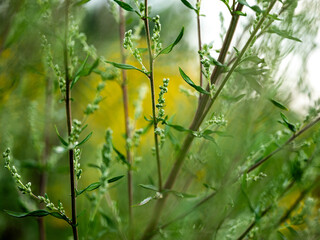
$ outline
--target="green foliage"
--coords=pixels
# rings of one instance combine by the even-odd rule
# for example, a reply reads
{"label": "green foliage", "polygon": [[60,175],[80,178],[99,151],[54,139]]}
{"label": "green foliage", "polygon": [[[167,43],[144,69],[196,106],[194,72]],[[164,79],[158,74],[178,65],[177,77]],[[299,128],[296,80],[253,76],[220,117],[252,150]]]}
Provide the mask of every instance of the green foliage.
{"label": "green foliage", "polygon": [[[0,208],[7,209],[0,217],[0,236],[6,239],[38,239],[39,232],[35,221],[15,221],[12,217],[19,218],[32,217],[38,220],[40,228],[44,217],[53,216],[55,221],[45,221],[47,239],[69,239],[73,233],[73,239],[227,239],[316,239],[320,235],[318,206],[320,150],[319,143],[320,101],[316,99],[306,115],[295,107],[295,100],[301,94],[313,99],[313,94],[307,86],[307,63],[312,52],[319,25],[317,4],[313,1],[269,1],[221,0],[220,29],[222,44],[214,38],[212,43],[196,42],[208,32],[203,23],[208,20],[203,14],[202,1],[188,0],[162,2],[163,6],[156,1],[130,1],[110,0],[108,5],[95,6],[95,1],[3,1],[0,13],[0,104],[0,141],[5,169],[0,169]],[[293,69],[285,66],[291,56],[302,61]],[[201,26],[197,31],[191,28],[198,19]],[[223,20],[232,17],[229,26]],[[157,58],[163,54],[170,54],[165,58]],[[219,22],[212,27],[218,31]]]}

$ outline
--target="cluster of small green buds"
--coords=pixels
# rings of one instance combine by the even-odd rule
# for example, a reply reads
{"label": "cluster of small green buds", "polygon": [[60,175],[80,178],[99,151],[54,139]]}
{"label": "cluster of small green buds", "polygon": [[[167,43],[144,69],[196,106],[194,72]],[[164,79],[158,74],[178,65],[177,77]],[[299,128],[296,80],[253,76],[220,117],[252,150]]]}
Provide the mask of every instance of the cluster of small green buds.
{"label": "cluster of small green buds", "polygon": [[140,140],[142,133],[143,135],[144,129],[140,128],[142,129],[137,129],[134,133],[132,137],[132,142],[134,147],[138,147],[140,143]]}
{"label": "cluster of small green buds", "polygon": [[227,124],[227,120],[225,119],[223,114],[218,115],[220,116],[213,116],[211,119],[207,120],[205,124],[206,124],[206,126],[216,125],[217,126],[226,126]]}
{"label": "cluster of small green buds", "polygon": [[125,49],[130,50],[130,51],[135,59],[139,62],[142,67],[142,70],[145,72],[147,72],[147,70],[143,64],[141,55],[138,49],[136,48],[134,48],[132,40],[132,31],[130,28],[125,34],[123,46]]}
{"label": "cluster of small green buds", "polygon": [[31,185],[31,184],[29,181],[27,184],[23,184],[21,180],[21,175],[19,175],[17,170],[15,166],[11,166],[10,164],[11,164],[10,152],[11,152],[9,148],[8,147],[4,153],[3,151],[3,158],[5,162],[5,168],[8,169],[14,179],[19,190],[24,194],[32,194]]}
{"label": "cluster of small green buds", "polygon": [[83,171],[81,168],[80,161],[79,163],[81,156],[81,150],[79,148],[75,148],[74,151],[74,170],[76,174],[77,179],[78,181],[81,177],[81,175]]}
{"label": "cluster of small green buds", "polygon": [[123,46],[125,49],[129,49],[133,48],[132,35],[132,31],[131,29],[129,30],[126,32],[125,31]]}
{"label": "cluster of small green buds", "polygon": [[99,104],[102,100],[102,97],[99,95],[97,95],[94,100],[93,103],[88,104],[85,110],[84,109],[84,114],[88,115],[92,114],[97,110],[99,109]]}
{"label": "cluster of small green buds", "polygon": [[112,159],[113,144],[112,143],[112,133],[113,133],[111,129],[107,129],[105,137],[105,142],[103,146],[102,152],[102,156],[103,164],[104,164],[106,168],[108,168]]}
{"label": "cluster of small green buds", "polygon": [[73,122],[70,136],[69,137],[69,142],[70,144],[75,145],[77,144],[77,140],[79,139],[79,136],[82,130],[81,125],[81,121],[80,121],[76,119],[74,119]]}
{"label": "cluster of small green buds", "polygon": [[46,207],[47,208],[52,211],[57,211],[63,215],[65,215],[65,211],[61,202],[59,200],[58,205],[58,207],[55,206],[51,201],[46,193],[45,192],[45,196],[38,196],[39,201],[45,203]]}
{"label": "cluster of small green buds", "polygon": [[211,72],[210,68],[211,66],[211,62],[209,58],[210,54],[210,51],[212,48],[213,47],[212,44],[204,44],[201,50],[198,51],[200,58],[201,63],[204,69],[203,73],[205,77],[208,81],[210,80]]}
{"label": "cluster of small green buds", "polygon": [[158,114],[157,118],[158,120],[162,120],[164,118],[165,114],[165,113],[164,109],[163,109],[165,105],[165,101],[164,94],[168,92],[169,79],[168,78],[164,78],[163,81],[163,86],[159,86],[160,91],[159,95],[158,102],[156,105],[156,107],[158,110]]}
{"label": "cluster of small green buds", "polygon": [[153,18],[152,19],[155,25],[154,25],[152,38],[154,51],[154,55],[157,56],[158,54],[162,49],[162,45],[160,41],[160,33],[161,31],[160,16],[158,15]]}
{"label": "cluster of small green buds", "polygon": [[157,127],[154,132],[156,132],[154,133],[160,136],[160,146],[162,146],[164,144],[165,140],[165,130],[161,128]]}
{"label": "cluster of small green buds", "polygon": [[138,5],[141,16],[143,19],[145,12],[145,4],[142,2],[140,2],[139,5],[136,3]]}
{"label": "cluster of small green buds", "polygon": [[53,59],[51,49],[51,45],[49,44],[45,35],[42,35],[42,45],[43,51],[45,55],[45,59],[46,63],[53,71],[58,80],[59,88],[62,94],[64,94],[66,91],[66,82],[64,77],[58,65],[53,63]]}
{"label": "cluster of small green buds", "polygon": [[255,181],[255,182],[264,178],[267,177],[267,174],[266,174],[262,172],[261,172],[257,175],[251,176],[247,175],[246,180],[247,181]]}
{"label": "cluster of small green buds", "polygon": [[197,1],[196,4],[196,12],[199,16],[200,12],[201,1]]}

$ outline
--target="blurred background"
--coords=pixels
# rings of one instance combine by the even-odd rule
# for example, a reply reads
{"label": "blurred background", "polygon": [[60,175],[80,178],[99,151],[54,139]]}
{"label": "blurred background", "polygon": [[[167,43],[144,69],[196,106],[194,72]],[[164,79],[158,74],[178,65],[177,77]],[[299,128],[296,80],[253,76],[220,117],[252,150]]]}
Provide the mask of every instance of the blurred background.
{"label": "blurred background", "polygon": [[[319,16],[320,4],[317,0],[293,1],[296,6],[279,16],[284,21],[276,21],[277,26],[298,38],[301,42],[283,38],[275,34],[267,33],[249,50],[265,60],[264,72],[257,76],[252,73],[236,74],[229,82],[212,112],[217,116],[224,115],[227,125],[221,127],[226,137],[217,136],[216,143],[200,139],[195,141],[175,188],[180,189],[188,188],[188,192],[196,197],[184,200],[179,206],[173,201],[171,207],[176,209],[176,213],[182,212],[210,190],[204,186],[219,186],[229,169],[244,166],[249,157],[266,155],[275,148],[275,134],[281,132],[280,143],[290,136],[277,121],[280,120],[279,110],[268,99],[276,99],[288,107],[287,117],[298,126],[318,114],[320,101],[319,67],[320,51]],[[0,146],[2,153],[9,146],[12,151],[12,157],[25,183],[31,182],[35,193],[39,192],[39,177],[43,169],[41,162],[45,133],[48,132],[49,150],[47,157],[48,165],[45,169],[48,175],[47,192],[52,202],[62,201],[68,214],[70,213],[67,154],[59,151],[59,141],[55,132],[55,125],[66,138],[65,111],[56,79],[46,71],[41,36],[45,34],[51,46],[54,61],[61,66],[63,53],[63,18],[61,1],[48,1],[52,7],[51,21],[43,21],[45,1],[1,0],[0,5]],[[173,124],[178,124],[188,128],[197,106],[197,98],[193,90],[180,78],[178,67],[182,68],[194,82],[199,83],[196,15],[179,1],[150,0],[151,16],[159,15],[162,27],[161,40],[164,46],[172,44],[183,25],[186,32],[182,40],[169,55],[164,55],[157,59],[155,67],[155,83],[157,95],[163,78],[170,78],[165,110]],[[82,148],[81,165],[84,171],[78,189],[82,189],[91,183],[99,181],[100,173],[93,165],[98,165],[102,162],[101,152],[105,136],[105,131],[109,128],[113,130],[113,143],[120,152],[125,153],[124,123],[120,74],[109,66],[100,63],[98,70],[115,72],[115,77],[106,83],[105,89],[101,92],[102,100],[97,111],[87,119],[88,126],[82,137],[93,131],[92,137]],[[73,7],[73,15],[87,39],[88,44],[95,47],[98,55],[115,62],[121,62],[117,14],[117,6],[105,0],[92,0],[82,5]],[[96,227],[88,233],[88,217],[92,208],[93,193],[81,196],[78,201],[79,227],[81,237],[91,235],[91,239],[121,239],[114,224],[119,214],[123,228],[127,226],[127,180],[123,178],[109,188],[111,203],[117,214],[106,204],[101,206],[107,217],[100,216]],[[8,216],[2,209],[20,211],[37,208],[33,200],[17,192],[15,184],[7,170],[0,167],[0,239],[37,239],[37,221],[31,218],[19,219]],[[205,239],[215,228],[224,215],[224,211],[214,212],[212,205],[223,208],[234,204],[237,194],[230,192],[171,228],[158,238],[180,239],[190,232],[189,239],[196,239],[197,233]],[[211,53],[216,59],[231,15],[222,1],[203,0],[201,7],[201,30],[204,43],[213,45]],[[156,165],[152,152],[153,134],[149,130],[142,138],[135,154],[134,181],[134,200],[137,204],[152,193],[140,188],[139,184],[157,184]],[[151,114],[149,83],[144,75],[136,71],[128,71],[129,111],[135,129],[146,127]],[[82,119],[87,105],[94,100],[97,86],[101,80],[101,76],[94,73],[87,77],[82,77],[73,90],[73,118]],[[271,163],[266,165],[263,170],[269,177],[250,190],[253,198],[259,200],[258,189],[268,184],[275,184],[280,181],[277,177],[290,167],[283,163],[287,160],[294,161],[302,156],[289,149],[279,154]],[[161,152],[163,164],[164,179],[167,175],[185,134],[172,129],[166,129],[169,133]],[[69,226],[62,221],[47,216],[45,220],[48,239],[67,239],[71,233]],[[255,14],[250,8],[243,8],[248,17],[241,17],[236,35],[232,45],[240,49],[249,35],[248,25],[253,21]],[[136,233],[140,234],[147,221],[146,214],[151,214],[152,203],[134,209]],[[126,175],[126,167],[114,156],[109,176]],[[305,135],[304,141],[312,142],[302,150],[309,157],[316,147],[311,139],[317,128]],[[132,29],[140,23],[135,13],[126,13],[126,30]],[[216,239],[228,239],[223,237],[236,222],[228,222]],[[143,29],[136,44],[140,49],[146,47]],[[233,215],[246,218],[236,212],[247,207],[240,196],[239,206]],[[133,57],[128,54],[128,63],[139,66]],[[86,55],[79,46],[79,58],[82,62]],[[295,197],[300,190],[298,186],[288,195]],[[99,225],[108,226],[103,234],[98,231]],[[248,1],[249,4],[264,5],[264,1]],[[174,217],[168,208],[165,216],[169,219]],[[141,115],[135,119],[134,115],[141,106]],[[147,54],[143,54],[143,59],[147,67]],[[243,94],[245,97],[238,100],[234,98]],[[192,223],[193,230],[185,227]],[[280,176],[284,179],[289,173]],[[51,102],[48,106],[48,94]],[[50,120],[46,120],[49,111]],[[288,199],[285,204],[291,204]],[[215,219],[210,218],[215,213]]]}

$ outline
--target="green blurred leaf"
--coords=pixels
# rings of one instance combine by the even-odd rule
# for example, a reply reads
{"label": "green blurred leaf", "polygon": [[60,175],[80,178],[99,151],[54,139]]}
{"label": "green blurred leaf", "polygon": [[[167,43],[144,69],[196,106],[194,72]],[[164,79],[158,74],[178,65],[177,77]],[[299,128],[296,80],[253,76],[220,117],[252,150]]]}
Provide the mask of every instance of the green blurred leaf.
{"label": "green blurred leaf", "polygon": [[303,42],[301,40],[297,38],[290,35],[290,33],[286,32],[288,31],[278,29],[278,28],[274,26],[270,27],[267,31],[269,33],[276,34],[284,38],[285,38],[299,42]]}
{"label": "green blurred leaf", "polygon": [[64,146],[68,147],[69,144],[61,137],[56,126],[55,125],[56,133],[60,141]]}
{"label": "green blurred leaf", "polygon": [[93,133],[94,132],[90,132],[81,142],[76,145],[76,147],[78,147],[83,144],[87,141],[88,141],[91,136]]}
{"label": "green blurred leaf", "polygon": [[121,176],[114,177],[110,179],[107,180],[108,183],[112,183],[117,181],[124,177],[124,175],[119,175]]}
{"label": "green blurred leaf", "polygon": [[199,92],[205,94],[210,94],[209,92],[204,89],[200,86],[195,85],[195,84],[183,71],[179,66],[179,71],[182,78],[192,87]]}
{"label": "green blurred leaf", "polygon": [[83,193],[87,191],[92,191],[100,187],[101,185],[101,183],[100,182],[96,182],[94,183],[93,183],[87,186],[85,189],[81,190],[77,191],[79,190],[76,190],[76,196],[78,196]]}
{"label": "green blurred leaf", "polygon": [[184,28],[183,26],[178,36],[174,42],[174,43],[171,44],[167,47],[161,50],[157,56],[156,57],[160,55],[161,54],[167,54],[171,52],[175,46],[179,43],[183,36],[184,32]]}
{"label": "green blurred leaf", "polygon": [[130,164],[126,159],[125,155],[120,152],[120,151],[115,148],[115,146],[113,146],[113,150],[114,150],[121,161],[122,162],[127,165],[130,166]]}
{"label": "green blurred leaf", "polygon": [[29,212],[24,213],[11,211],[7,210],[3,210],[9,215],[17,218],[34,217],[44,217],[48,215],[50,215],[56,218],[65,220],[66,221],[69,223],[68,219],[63,215],[58,212],[50,212],[46,210],[40,209],[42,210],[37,210]]}
{"label": "green blurred leaf", "polygon": [[283,122],[279,122],[285,126],[294,133],[297,131],[297,130],[294,124],[290,123],[287,117],[282,113],[280,113],[281,119],[282,117]]}
{"label": "green blurred leaf", "polygon": [[119,0],[114,0],[120,7],[127,11],[134,12],[136,11],[128,4]]}
{"label": "green blurred leaf", "polygon": [[167,123],[166,125],[173,128],[178,131],[183,132],[187,132],[192,133],[192,130],[185,128],[183,126],[171,124]]}
{"label": "green blurred leaf", "polygon": [[156,186],[149,184],[139,184],[140,187],[150,190],[157,192],[158,192],[158,188]]}
{"label": "green blurred leaf", "polygon": [[263,13],[263,12],[260,7],[256,5],[252,6],[249,5],[246,1],[247,0],[238,0],[239,3],[250,8],[254,11],[258,13]]}
{"label": "green blurred leaf", "polygon": [[241,11],[234,11],[234,13],[240,16],[247,16],[247,14]]}
{"label": "green blurred leaf", "polygon": [[142,70],[131,65],[127,64],[115,63],[116,62],[106,61],[105,62],[110,64],[117,68],[128,70],[135,70],[139,71],[144,74],[147,75],[147,73],[146,73]]}
{"label": "green blurred leaf", "polygon": [[247,61],[252,62],[257,64],[265,62],[263,61],[265,60],[258,57],[259,56],[252,55],[251,56],[243,57],[245,58],[241,59],[240,63],[245,62]]}
{"label": "green blurred leaf", "polygon": [[186,0],[181,0],[181,1],[184,5],[190,9],[191,9],[197,12],[197,9],[193,7],[191,3],[190,3]]}
{"label": "green blurred leaf", "polygon": [[71,81],[70,89],[74,88],[73,87],[83,74],[84,72],[84,68],[88,60],[89,56],[89,55],[88,53],[85,59],[78,70],[73,78],[72,83]]}
{"label": "green blurred leaf", "polygon": [[273,99],[269,99],[275,106],[283,110],[284,110],[288,111],[287,107],[284,106],[284,105],[277,101]]}

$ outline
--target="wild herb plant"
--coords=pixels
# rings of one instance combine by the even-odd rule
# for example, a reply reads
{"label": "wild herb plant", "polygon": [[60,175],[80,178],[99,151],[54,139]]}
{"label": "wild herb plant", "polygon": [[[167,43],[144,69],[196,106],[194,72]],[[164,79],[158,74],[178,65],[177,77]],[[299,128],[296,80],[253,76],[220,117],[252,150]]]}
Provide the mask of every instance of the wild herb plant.
{"label": "wild herb plant", "polygon": [[[163,66],[160,58],[170,59],[182,44],[186,27],[180,26],[180,33],[168,46],[163,38],[167,25],[162,25],[162,14],[154,13],[148,1],[109,1],[109,5],[118,25],[120,49],[118,56],[119,61],[111,61],[113,57],[100,57],[101,53],[88,43],[86,35],[80,32],[81,7],[89,1],[39,1],[38,6],[47,26],[51,26],[53,33],[42,28],[40,32],[45,63],[40,70],[46,83],[41,85],[48,95],[42,103],[48,113],[43,117],[45,126],[41,131],[36,122],[37,104],[34,100],[29,108],[31,137],[40,166],[39,194],[35,193],[30,182],[25,183],[25,170],[17,166],[20,161],[13,160],[10,147],[3,151],[4,166],[12,176],[20,192],[44,204],[36,207],[23,197],[24,212],[5,211],[10,215],[17,217],[42,217],[50,215],[68,223],[73,231],[73,239],[147,239],[155,238],[186,239],[318,239],[319,231],[317,196],[319,175],[317,171],[319,164],[319,132],[315,126],[320,120],[317,101],[303,121],[300,114],[295,113],[287,107],[289,100],[283,97],[284,89],[278,81],[282,60],[297,47],[288,41],[306,45],[300,38],[317,32],[304,33],[301,26],[313,20],[312,16],[306,16],[296,0],[278,1],[256,1],[253,6],[244,0],[232,1],[216,1],[225,7],[228,15],[220,15],[221,25],[227,16],[231,19],[228,28],[222,31],[222,45],[203,43],[201,39],[201,24],[204,19],[201,0],[193,1],[181,0],[177,6],[188,11],[196,23],[197,53],[192,59],[195,66],[191,68],[184,61],[174,61],[173,71],[187,84],[180,88],[194,104],[184,116],[179,116],[176,84],[177,78],[169,80],[170,73],[164,72],[165,77],[161,79],[157,73]],[[103,115],[105,133],[103,144],[84,145],[93,149],[88,155],[83,146],[95,132],[94,118],[104,110],[101,106],[111,107],[107,101],[116,97],[115,83],[120,85],[123,105],[124,135],[118,127],[111,130],[109,123],[115,114]],[[50,176],[58,173],[57,165],[68,166],[71,200],[50,191]],[[16,145],[20,141],[6,133],[6,145],[11,146],[14,156],[27,158]],[[82,105],[84,96],[88,91],[85,86],[94,86],[93,100],[81,107],[81,112],[71,107]],[[135,70],[147,79],[150,87],[137,83],[138,77],[126,71]],[[44,222],[39,220],[39,239],[46,239]],[[150,110],[143,107],[147,90],[150,94]],[[85,173],[91,171],[84,163],[98,172],[99,176],[93,175],[95,182]],[[126,172],[127,178],[126,188],[122,187],[120,180]],[[131,87],[140,90],[137,101],[133,96]],[[50,17],[59,17],[58,25],[51,25]],[[94,73],[101,78],[93,83],[88,83]],[[131,16],[139,22],[129,30]],[[185,126],[189,114],[193,114],[189,127]],[[87,187],[79,188],[82,181],[91,182]],[[122,133],[124,138],[122,146],[117,139]],[[173,105],[176,110],[176,116],[169,110]],[[52,131],[56,132],[55,139],[49,137]],[[191,80],[197,75],[192,72],[197,70],[198,80]],[[13,97],[23,93],[12,91]],[[66,131],[62,126],[58,121],[66,123]],[[58,141],[60,146],[53,148],[53,143]],[[306,47],[306,56],[313,48]],[[59,187],[67,188],[66,184],[60,182]],[[87,128],[93,131],[84,136]],[[105,90],[111,91],[105,98]],[[145,29],[141,35],[141,25]],[[173,93],[175,100],[169,97]],[[79,195],[87,197],[81,200]],[[141,123],[143,114],[145,122]]]}

